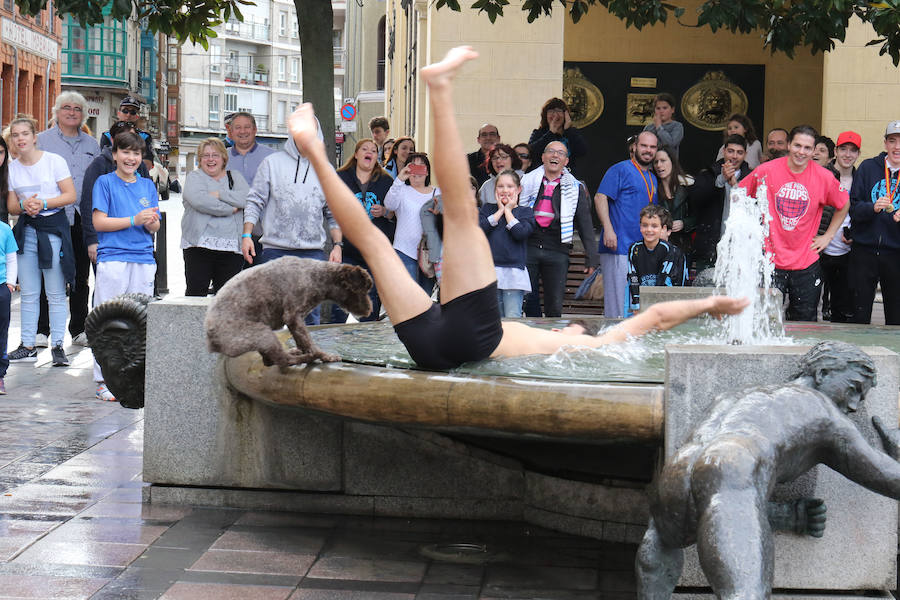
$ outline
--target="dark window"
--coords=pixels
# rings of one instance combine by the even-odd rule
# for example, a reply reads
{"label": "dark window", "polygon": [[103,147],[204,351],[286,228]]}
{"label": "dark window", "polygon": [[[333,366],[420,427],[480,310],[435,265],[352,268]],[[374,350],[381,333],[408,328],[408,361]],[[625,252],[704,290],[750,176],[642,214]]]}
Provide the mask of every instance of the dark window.
{"label": "dark window", "polygon": [[386,17],[382,16],[378,24],[377,42],[378,46],[377,54],[376,75],[376,89],[381,90],[385,90],[385,61],[386,41],[385,37],[386,27]]}

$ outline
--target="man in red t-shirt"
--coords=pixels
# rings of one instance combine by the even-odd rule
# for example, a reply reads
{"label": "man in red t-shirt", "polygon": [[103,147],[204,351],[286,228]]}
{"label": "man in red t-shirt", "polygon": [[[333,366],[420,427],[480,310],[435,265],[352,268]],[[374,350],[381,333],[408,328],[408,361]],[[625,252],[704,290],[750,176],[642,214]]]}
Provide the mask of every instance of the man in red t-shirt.
{"label": "man in red t-shirt", "polygon": [[[768,210],[772,217],[767,245],[774,255],[775,271],[773,283],[789,302],[786,314],[787,320],[816,321],[822,281],[819,254],[830,242],[840,227],[849,209],[848,192],[830,172],[811,160],[818,132],[810,126],[802,125],[792,129],[789,136],[788,156],[762,163],[738,184],[755,197],[759,183],[765,182],[769,201]],[[826,233],[816,236],[825,204],[836,208]]]}

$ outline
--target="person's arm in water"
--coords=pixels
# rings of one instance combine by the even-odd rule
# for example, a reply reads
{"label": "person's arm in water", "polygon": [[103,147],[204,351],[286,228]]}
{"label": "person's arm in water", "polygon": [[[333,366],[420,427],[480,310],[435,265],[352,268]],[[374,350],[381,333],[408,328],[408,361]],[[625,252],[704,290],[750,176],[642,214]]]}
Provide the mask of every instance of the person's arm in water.
{"label": "person's arm in water", "polygon": [[585,332],[581,334],[563,331],[553,331],[532,327],[520,322],[503,321],[504,334],[501,344],[492,356],[497,357],[504,357],[534,354],[551,354],[564,347],[597,347],[624,341],[631,337],[637,337],[651,331],[670,329],[694,317],[707,314],[717,318],[724,315],[741,313],[749,304],[749,299],[745,298],[738,299],[725,296],[713,296],[702,299],[673,301],[652,305],[643,312],[622,322],[600,336],[594,336]]}
{"label": "person's arm in water", "polygon": [[751,302],[746,298],[737,299],[725,296],[711,296],[703,299],[673,301],[655,304],[646,309],[641,313],[624,321],[597,338],[598,343],[592,345],[597,346],[624,341],[631,337],[637,337],[652,331],[662,331],[670,329],[692,318],[705,314],[718,318],[725,315],[740,313]]}

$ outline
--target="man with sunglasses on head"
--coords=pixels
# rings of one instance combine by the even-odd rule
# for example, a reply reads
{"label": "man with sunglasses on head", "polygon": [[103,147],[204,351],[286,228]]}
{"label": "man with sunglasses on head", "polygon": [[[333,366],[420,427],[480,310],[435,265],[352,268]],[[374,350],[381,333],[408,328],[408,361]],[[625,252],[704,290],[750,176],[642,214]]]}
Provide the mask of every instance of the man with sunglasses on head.
{"label": "man with sunglasses on head", "polygon": [[[135,131],[144,141],[146,146],[143,158],[148,171],[153,168],[154,157],[153,144],[153,140],[149,133],[138,128],[137,124],[140,118],[140,101],[131,96],[126,96],[121,101],[117,113],[117,117],[116,121],[122,121],[134,123],[135,127]],[[100,148],[112,147],[112,139],[109,131],[103,133],[100,139]]]}

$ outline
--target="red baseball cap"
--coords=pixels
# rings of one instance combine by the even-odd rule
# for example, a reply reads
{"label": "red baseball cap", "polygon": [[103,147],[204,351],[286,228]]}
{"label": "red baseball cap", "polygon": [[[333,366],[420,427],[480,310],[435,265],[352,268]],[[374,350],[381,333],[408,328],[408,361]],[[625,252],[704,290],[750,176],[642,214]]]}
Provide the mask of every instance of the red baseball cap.
{"label": "red baseball cap", "polygon": [[861,148],[861,136],[857,133],[853,131],[847,131],[840,133],[837,139],[836,146],[840,146],[846,143],[851,143],[855,145],[857,149]]}

